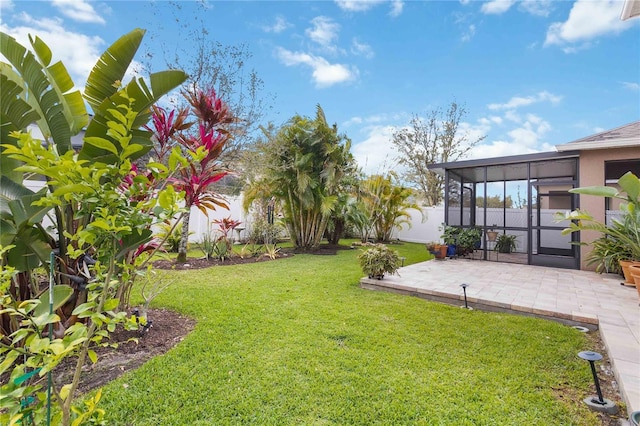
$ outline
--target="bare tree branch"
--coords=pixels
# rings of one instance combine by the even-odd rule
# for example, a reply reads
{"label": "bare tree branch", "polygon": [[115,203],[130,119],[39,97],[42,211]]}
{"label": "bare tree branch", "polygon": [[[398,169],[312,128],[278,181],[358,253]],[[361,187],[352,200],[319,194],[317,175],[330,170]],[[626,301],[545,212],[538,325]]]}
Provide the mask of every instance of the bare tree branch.
{"label": "bare tree branch", "polygon": [[414,187],[424,199],[426,205],[438,205],[443,201],[444,178],[427,168],[431,164],[456,161],[465,157],[472,148],[487,137],[483,136],[471,141],[467,132],[461,133],[459,127],[461,119],[467,112],[464,107],[453,101],[445,112],[440,108],[433,109],[424,119],[415,114],[410,121],[409,126],[398,131],[393,134],[392,141],[399,153],[398,160],[399,164],[406,167],[406,171],[402,176],[403,180]]}

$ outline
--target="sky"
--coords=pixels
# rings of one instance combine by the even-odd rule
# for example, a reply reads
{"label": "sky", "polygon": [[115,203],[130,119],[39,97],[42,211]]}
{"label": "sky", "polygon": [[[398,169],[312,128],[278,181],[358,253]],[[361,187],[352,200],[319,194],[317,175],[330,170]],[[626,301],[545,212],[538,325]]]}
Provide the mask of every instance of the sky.
{"label": "sky", "polygon": [[201,3],[186,1],[99,1],[71,0],[36,1],[0,0],[0,28],[28,47],[28,34],[37,35],[50,46],[55,59],[64,61],[76,85],[81,88],[100,54],[122,35],[138,27],[148,30],[136,60],[143,63],[145,52],[154,52],[152,71],[164,70],[163,51],[192,51],[196,44],[188,37],[188,26],[198,18],[206,23],[210,38],[224,45],[244,44],[251,55],[246,66],[255,70],[264,83],[262,94],[271,106],[263,120],[279,125],[295,114],[314,116],[317,103],[321,105],[328,119],[352,140],[352,152],[365,172],[378,173],[397,168],[391,137],[415,115],[424,117],[437,108],[446,109],[453,100],[467,109],[459,128],[473,140],[484,135],[485,139],[472,150],[468,158],[483,158],[554,150],[554,146],[640,120],[640,18],[621,22],[622,1],[597,0],[555,1],[548,0],[444,1],[369,0],[299,1],[208,1]]}

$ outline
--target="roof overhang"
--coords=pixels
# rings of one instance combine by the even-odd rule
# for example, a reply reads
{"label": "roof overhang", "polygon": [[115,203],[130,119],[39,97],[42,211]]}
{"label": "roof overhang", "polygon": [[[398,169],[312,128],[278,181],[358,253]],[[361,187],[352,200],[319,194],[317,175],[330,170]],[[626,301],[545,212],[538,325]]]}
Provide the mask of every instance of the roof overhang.
{"label": "roof overhang", "polygon": [[442,175],[447,171],[467,182],[481,182],[514,181],[528,179],[545,179],[574,177],[577,172],[577,164],[576,160],[579,156],[579,152],[575,151],[560,152],[546,152],[530,154],[500,157],[435,164],[428,166],[430,170]]}
{"label": "roof overhang", "polygon": [[621,16],[621,20],[627,20],[636,17],[640,16],[640,0],[625,0],[622,11]]}
{"label": "roof overhang", "polygon": [[559,152],[579,150],[577,151],[588,150],[597,150],[621,148],[632,147],[636,147],[640,146],[640,138],[628,138],[624,139],[618,139],[611,141],[606,141],[598,140],[594,141],[574,142],[554,146]]}
{"label": "roof overhang", "polygon": [[579,151],[565,151],[563,152],[541,152],[537,153],[479,159],[459,161],[443,163],[439,163],[428,165],[428,168],[434,172],[444,174],[444,170],[450,170],[490,166],[495,166],[522,163],[540,161],[569,158],[574,157],[579,157]]}

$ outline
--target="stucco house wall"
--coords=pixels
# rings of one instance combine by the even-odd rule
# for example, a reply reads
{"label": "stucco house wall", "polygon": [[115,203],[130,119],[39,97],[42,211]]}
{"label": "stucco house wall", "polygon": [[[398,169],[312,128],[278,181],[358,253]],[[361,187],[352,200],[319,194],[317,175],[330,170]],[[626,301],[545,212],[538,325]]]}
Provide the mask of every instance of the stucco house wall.
{"label": "stucco house wall", "polygon": [[[605,185],[605,163],[609,161],[626,160],[637,160],[640,164],[640,145],[635,147],[584,150],[580,152],[579,163],[579,187],[592,186],[600,186]],[[580,195],[580,209],[588,211],[597,221],[605,222],[605,200],[601,197],[585,195]],[[585,260],[587,255],[591,250],[591,246],[581,246],[581,269],[593,270],[596,266],[587,265]],[[599,237],[599,233],[592,231],[583,231],[580,238],[582,242],[590,243]]]}

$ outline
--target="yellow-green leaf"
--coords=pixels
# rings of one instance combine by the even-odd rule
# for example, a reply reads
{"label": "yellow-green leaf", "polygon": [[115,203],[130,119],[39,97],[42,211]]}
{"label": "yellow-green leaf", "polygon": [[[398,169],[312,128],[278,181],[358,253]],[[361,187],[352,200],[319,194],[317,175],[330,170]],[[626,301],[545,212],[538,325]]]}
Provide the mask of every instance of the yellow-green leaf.
{"label": "yellow-green leaf", "polygon": [[87,354],[89,358],[95,365],[96,361],[97,363],[98,357],[95,351],[91,350],[88,350]]}
{"label": "yellow-green leaf", "polygon": [[68,396],[71,389],[71,384],[65,384],[60,390],[60,396],[62,400],[66,400]]}

